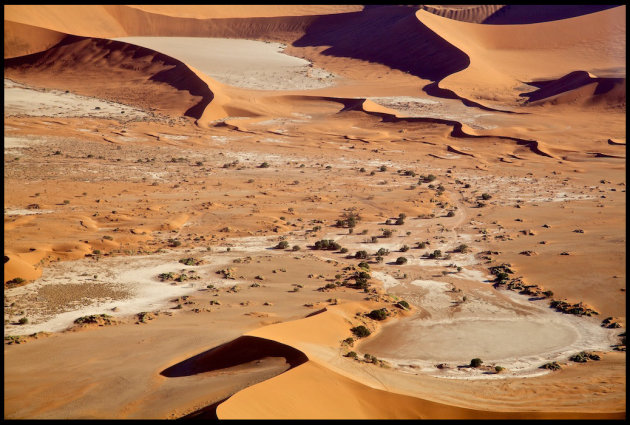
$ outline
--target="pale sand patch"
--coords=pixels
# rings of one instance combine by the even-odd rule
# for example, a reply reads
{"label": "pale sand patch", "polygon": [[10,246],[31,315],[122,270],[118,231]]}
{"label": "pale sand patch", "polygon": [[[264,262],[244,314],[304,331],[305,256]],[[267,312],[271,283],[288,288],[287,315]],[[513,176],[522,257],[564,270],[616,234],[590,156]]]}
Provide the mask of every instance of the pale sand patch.
{"label": "pale sand patch", "polygon": [[177,59],[195,68],[222,83],[242,88],[264,90],[302,90],[322,88],[334,85],[337,76],[322,69],[313,67],[308,61],[281,53],[286,46],[280,43],[238,39],[191,37],[122,37],[115,40],[146,47]]}
{"label": "pale sand patch", "polygon": [[57,90],[36,90],[4,78],[4,110],[5,116],[27,115],[32,116],[79,117],[112,118],[122,121],[141,120],[149,116],[139,109],[116,103],[78,95]]}

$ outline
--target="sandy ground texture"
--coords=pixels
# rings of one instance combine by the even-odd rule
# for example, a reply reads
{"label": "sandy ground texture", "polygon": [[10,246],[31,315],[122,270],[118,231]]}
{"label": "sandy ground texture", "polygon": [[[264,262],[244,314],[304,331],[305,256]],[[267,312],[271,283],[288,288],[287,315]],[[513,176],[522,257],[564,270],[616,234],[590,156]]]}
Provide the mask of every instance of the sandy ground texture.
{"label": "sandy ground texture", "polygon": [[[557,6],[547,19],[514,7],[264,6],[252,9],[185,6],[123,6],[5,7],[4,243],[5,419],[231,418],[308,419],[624,419],[626,381],[625,168],[625,60],[617,58],[625,6],[572,14]],[[522,286],[497,285],[492,267],[508,267],[508,281]],[[563,301],[590,315],[556,311],[551,302]],[[558,45],[548,52],[542,45],[551,36]],[[617,46],[598,49],[606,39]]]}

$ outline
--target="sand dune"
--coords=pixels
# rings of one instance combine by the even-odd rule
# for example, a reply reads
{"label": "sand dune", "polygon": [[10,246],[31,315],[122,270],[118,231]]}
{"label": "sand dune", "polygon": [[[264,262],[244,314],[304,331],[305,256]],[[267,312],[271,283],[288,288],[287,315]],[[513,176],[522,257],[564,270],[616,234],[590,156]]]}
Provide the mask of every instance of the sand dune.
{"label": "sand dune", "polygon": [[[441,87],[450,89],[467,98],[511,102],[514,97],[513,91],[523,82],[554,78],[558,78],[576,70],[584,70],[600,77],[619,77],[625,58],[625,32],[624,5],[614,8],[578,17],[551,22],[546,22],[527,25],[482,25],[451,20],[421,10],[417,12],[418,19],[429,28],[470,57],[470,65],[465,70],[451,75],[440,82]],[[500,67],[493,66],[500,63]]]}
{"label": "sand dune", "polygon": [[[625,208],[625,6],[403,5],[6,5],[5,16],[5,417],[10,419],[179,418],[216,419],[625,419]],[[597,310],[591,315],[561,313],[549,307],[555,299]],[[510,285],[494,285],[491,266],[508,263]],[[596,353],[585,364],[569,357],[585,349]],[[365,325],[372,335],[360,339],[350,328]],[[335,240],[336,250],[318,249],[317,240]],[[484,358],[479,369],[467,363],[476,355]],[[555,360],[560,370],[540,368]]]}

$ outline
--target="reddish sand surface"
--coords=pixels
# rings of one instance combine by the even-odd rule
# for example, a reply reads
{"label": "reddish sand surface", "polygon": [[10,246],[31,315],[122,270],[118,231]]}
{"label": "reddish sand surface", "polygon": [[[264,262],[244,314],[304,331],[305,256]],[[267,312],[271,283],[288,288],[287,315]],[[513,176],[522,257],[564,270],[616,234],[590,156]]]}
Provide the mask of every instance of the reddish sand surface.
{"label": "reddish sand surface", "polygon": [[4,83],[4,419],[624,419],[626,415],[626,157],[625,6],[424,5],[420,6],[298,5],[68,5],[4,5]]}

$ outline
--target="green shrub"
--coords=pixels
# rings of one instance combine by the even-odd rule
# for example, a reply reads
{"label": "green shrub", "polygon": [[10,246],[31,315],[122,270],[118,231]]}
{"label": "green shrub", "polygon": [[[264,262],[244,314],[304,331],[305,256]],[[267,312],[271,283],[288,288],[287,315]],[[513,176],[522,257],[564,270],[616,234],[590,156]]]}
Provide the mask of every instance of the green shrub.
{"label": "green shrub", "polygon": [[482,199],[484,200],[488,200],[492,198],[492,196],[491,195],[487,193],[483,193],[481,196]]}
{"label": "green shrub", "polygon": [[351,331],[356,337],[361,338],[369,336],[372,333],[363,325],[359,325],[359,326],[352,328]]}
{"label": "green shrub", "polygon": [[409,250],[409,246],[405,245],[400,248],[400,252],[407,252]]}
{"label": "green shrub", "polygon": [[283,240],[284,241],[280,241],[275,247],[275,249],[287,249],[289,247],[289,243],[288,242]]}
{"label": "green shrub", "polygon": [[470,366],[476,368],[480,367],[483,362],[480,358],[473,358],[470,363]]}
{"label": "green shrub", "polygon": [[296,245],[295,244],[292,248],[293,251],[298,251],[300,250],[300,246]]}
{"label": "green shrub", "polygon": [[554,361],[554,362],[547,363],[540,366],[539,368],[553,370],[560,370],[561,368],[561,367],[558,363]]}
{"label": "green shrub", "polygon": [[400,308],[401,307],[405,309],[409,309],[410,307],[410,306],[407,301],[403,300],[399,300],[397,304]]}
{"label": "green shrub", "polygon": [[369,270],[370,268],[369,264],[366,262],[360,262],[358,265],[359,268],[363,268],[364,269]]}
{"label": "green shrub", "polygon": [[398,257],[396,260],[396,264],[401,265],[406,264],[408,260],[404,257]]}
{"label": "green shrub", "polygon": [[345,356],[345,357],[354,358],[352,359],[357,359],[358,357],[357,353],[353,351],[348,352]]}
{"label": "green shrub", "polygon": [[355,255],[355,258],[360,259],[367,259],[368,257],[368,253],[364,250],[360,250],[362,251],[357,251]]}
{"label": "green shrub", "polygon": [[447,217],[453,217],[455,216],[455,212],[454,211],[450,211],[447,213]]}
{"label": "green shrub", "polygon": [[453,250],[456,252],[465,253],[469,251],[469,247],[466,244],[462,244],[460,245]]}
{"label": "green shrub", "polygon": [[28,322],[28,318],[24,317],[23,317],[19,319],[18,323],[21,325],[27,324]]}
{"label": "green shrub", "polygon": [[495,366],[495,370],[498,374],[499,373],[504,370],[506,370],[501,366]]}
{"label": "green shrub", "polygon": [[270,166],[268,162],[264,162],[258,167],[261,168],[269,168],[269,166]]}
{"label": "green shrub", "polygon": [[368,315],[371,319],[381,321],[386,319],[387,317],[387,310],[384,308],[380,309],[379,309],[371,311]]}

